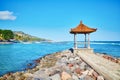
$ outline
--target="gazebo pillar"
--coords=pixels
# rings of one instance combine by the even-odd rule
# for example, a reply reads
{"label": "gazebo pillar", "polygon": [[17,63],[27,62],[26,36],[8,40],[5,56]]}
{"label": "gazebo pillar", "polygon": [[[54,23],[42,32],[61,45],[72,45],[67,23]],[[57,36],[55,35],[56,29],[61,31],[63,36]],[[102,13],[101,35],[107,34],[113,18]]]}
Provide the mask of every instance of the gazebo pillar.
{"label": "gazebo pillar", "polygon": [[76,38],[76,34],[74,34],[74,49],[77,49],[77,43]]}
{"label": "gazebo pillar", "polygon": [[90,34],[88,34],[88,47],[90,50]]}
{"label": "gazebo pillar", "polygon": [[84,46],[86,49],[86,33],[85,36],[85,46]]}

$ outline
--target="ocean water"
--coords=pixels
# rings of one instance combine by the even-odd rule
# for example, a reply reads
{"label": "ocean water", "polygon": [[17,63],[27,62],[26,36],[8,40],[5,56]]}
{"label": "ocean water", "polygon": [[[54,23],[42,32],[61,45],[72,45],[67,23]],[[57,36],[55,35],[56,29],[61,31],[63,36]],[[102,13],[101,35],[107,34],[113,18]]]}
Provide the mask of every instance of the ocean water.
{"label": "ocean water", "polygon": [[[68,41],[68,42],[66,41],[64,42],[53,42],[49,43],[45,42],[37,43],[28,43],[22,44],[24,43],[7,44],[0,44],[0,76],[6,73],[11,72],[19,71],[24,70],[27,66],[27,64],[33,62],[33,60],[37,59],[45,55],[54,53],[55,52],[61,51],[67,49],[69,49],[73,47],[73,42]],[[93,41],[95,42],[91,42],[91,48],[94,48],[94,52],[105,53],[112,56],[120,58],[120,41]],[[79,47],[81,47],[84,45],[79,45]]]}

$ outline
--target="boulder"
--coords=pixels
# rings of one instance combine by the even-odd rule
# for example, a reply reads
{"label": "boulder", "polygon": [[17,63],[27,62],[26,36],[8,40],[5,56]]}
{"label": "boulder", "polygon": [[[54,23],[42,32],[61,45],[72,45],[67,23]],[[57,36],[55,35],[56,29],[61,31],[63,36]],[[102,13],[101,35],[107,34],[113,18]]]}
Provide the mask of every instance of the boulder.
{"label": "boulder", "polygon": [[98,77],[98,73],[94,71],[93,70],[93,75],[96,79]]}
{"label": "boulder", "polygon": [[87,65],[85,62],[82,62],[80,65],[80,69],[85,70]]}
{"label": "boulder", "polygon": [[73,59],[75,60],[80,60],[80,56],[79,58],[78,56]]}
{"label": "boulder", "polygon": [[72,78],[74,80],[79,80],[79,78],[75,75],[73,73]]}
{"label": "boulder", "polygon": [[84,80],[96,80],[94,79],[90,76],[87,75],[87,77],[86,75]]}
{"label": "boulder", "polygon": [[25,73],[24,76],[27,77],[31,77],[34,76],[30,73]]}
{"label": "boulder", "polygon": [[78,73],[76,74],[81,74],[81,69],[80,68],[76,68],[74,72]]}
{"label": "boulder", "polygon": [[55,80],[61,80],[60,75],[58,74],[56,74],[52,76],[51,75],[50,79]]}
{"label": "boulder", "polygon": [[67,80],[72,78],[71,75],[66,72],[63,71],[61,74],[61,79],[63,80]]}
{"label": "boulder", "polygon": [[94,70],[92,68],[88,73],[89,76],[93,76],[93,74]]}
{"label": "boulder", "polygon": [[70,62],[74,61],[74,58],[69,58],[69,62]]}
{"label": "boulder", "polygon": [[69,60],[65,57],[61,58],[61,60],[62,63],[67,63],[68,61]]}
{"label": "boulder", "polygon": [[70,68],[74,66],[74,64],[70,63],[68,65]]}
{"label": "boulder", "polygon": [[85,80],[85,75],[80,75],[79,78],[79,80]]}
{"label": "boulder", "polygon": [[81,73],[86,76],[87,75],[89,71],[87,70]]}

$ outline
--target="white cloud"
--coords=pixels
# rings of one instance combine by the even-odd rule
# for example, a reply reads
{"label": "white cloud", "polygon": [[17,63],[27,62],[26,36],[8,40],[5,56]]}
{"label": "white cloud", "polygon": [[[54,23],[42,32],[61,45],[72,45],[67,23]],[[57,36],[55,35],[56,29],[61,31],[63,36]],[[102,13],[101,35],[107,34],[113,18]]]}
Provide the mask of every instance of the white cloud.
{"label": "white cloud", "polygon": [[17,17],[13,15],[13,12],[7,11],[0,11],[0,20],[15,20],[16,18]]}

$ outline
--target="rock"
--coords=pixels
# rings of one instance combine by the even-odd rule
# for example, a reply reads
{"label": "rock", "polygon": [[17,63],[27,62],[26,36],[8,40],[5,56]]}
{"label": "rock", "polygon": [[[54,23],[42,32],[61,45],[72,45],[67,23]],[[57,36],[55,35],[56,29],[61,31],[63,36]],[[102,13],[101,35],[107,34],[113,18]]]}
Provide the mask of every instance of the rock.
{"label": "rock", "polygon": [[24,76],[27,77],[31,77],[34,76],[30,73],[25,73]]}
{"label": "rock", "polygon": [[71,72],[74,72],[76,68],[74,66],[70,68]]}
{"label": "rock", "polygon": [[61,74],[61,79],[63,80],[67,80],[71,78],[72,78],[71,75],[66,72],[63,71]]}
{"label": "rock", "polygon": [[34,61],[37,63],[40,63],[40,59],[38,59]]}
{"label": "rock", "polygon": [[87,70],[81,73],[86,76],[87,75],[89,71]]}
{"label": "rock", "polygon": [[51,75],[50,79],[55,80],[61,80],[60,75],[58,74],[56,74],[52,76]]}
{"label": "rock", "polygon": [[93,74],[94,70],[92,68],[88,73],[89,76],[93,76]]}
{"label": "rock", "polygon": [[74,61],[74,58],[69,58],[69,62],[70,62]]}
{"label": "rock", "polygon": [[72,78],[74,80],[79,80],[79,78],[75,75],[73,73]]}
{"label": "rock", "polygon": [[61,70],[54,70],[50,72],[49,75],[50,76],[52,76],[53,75],[61,72]]}
{"label": "rock", "polygon": [[80,58],[78,56],[73,59],[75,60],[80,60]]}
{"label": "rock", "polygon": [[64,56],[61,60],[62,63],[67,63],[68,61],[69,60],[65,57]]}
{"label": "rock", "polygon": [[99,76],[98,75],[97,80],[104,80],[103,76]]}
{"label": "rock", "polygon": [[87,77],[86,75],[84,80],[95,80],[93,78],[87,75]]}
{"label": "rock", "polygon": [[82,62],[80,65],[80,69],[85,70],[87,65],[85,62]]}
{"label": "rock", "polygon": [[94,71],[93,70],[93,75],[96,79],[98,77],[98,73]]}
{"label": "rock", "polygon": [[62,63],[61,61],[57,61],[55,65],[58,66],[66,66],[66,63]]}
{"label": "rock", "polygon": [[79,80],[85,80],[85,75],[81,75],[80,77],[79,75]]}
{"label": "rock", "polygon": [[35,77],[33,78],[46,78],[50,76],[44,71],[40,70],[38,71],[36,71],[33,76]]}
{"label": "rock", "polygon": [[81,69],[80,68],[76,68],[75,71],[77,74],[81,74]]}
{"label": "rock", "polygon": [[32,80],[52,80],[49,78],[35,78],[33,79],[29,79]]}
{"label": "rock", "polygon": [[68,65],[70,68],[74,66],[74,64],[69,63]]}

